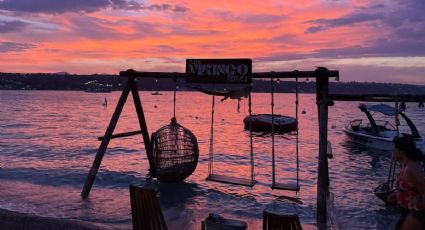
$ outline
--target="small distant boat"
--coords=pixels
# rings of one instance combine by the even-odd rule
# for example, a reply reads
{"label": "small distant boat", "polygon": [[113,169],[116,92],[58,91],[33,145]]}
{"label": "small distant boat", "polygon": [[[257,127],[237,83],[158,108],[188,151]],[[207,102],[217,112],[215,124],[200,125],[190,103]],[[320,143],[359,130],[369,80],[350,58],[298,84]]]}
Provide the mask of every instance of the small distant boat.
{"label": "small distant boat", "polygon": [[93,80],[95,81],[90,81],[85,83],[85,87],[86,86],[85,92],[104,92],[108,93],[112,92],[112,85],[108,84],[102,84],[97,82],[97,80]]}
{"label": "small distant boat", "polygon": [[246,116],[243,121],[244,122],[244,126],[246,130],[250,130],[250,127],[252,127],[252,131],[259,132],[272,132],[272,125],[274,122],[274,132],[284,132],[295,131],[297,128],[297,120],[292,117],[280,115],[274,114],[276,115],[268,114],[255,114],[257,115]]}
{"label": "small distant boat", "polygon": [[[162,93],[159,93],[157,89],[156,91],[151,93],[151,95],[162,95]],[[159,80],[155,79],[155,86],[156,84],[155,88],[157,88],[158,81]]]}
{"label": "small distant boat", "polygon": [[160,93],[157,91],[154,92],[150,94],[153,95],[162,95],[162,93]]}
{"label": "small distant boat", "polygon": [[410,129],[410,133],[399,133],[400,136],[411,136],[415,141],[418,149],[420,149],[424,154],[425,146],[425,140],[420,135],[415,125],[403,112],[385,104],[381,104],[371,105],[361,104],[357,107],[367,116],[369,123],[363,123],[361,119],[357,119],[350,122],[343,130],[354,143],[360,144],[371,148],[383,150],[393,150],[393,140],[397,135],[397,129],[387,121],[379,120],[375,120],[371,112],[378,112],[388,116],[396,116],[397,112],[406,122]]}

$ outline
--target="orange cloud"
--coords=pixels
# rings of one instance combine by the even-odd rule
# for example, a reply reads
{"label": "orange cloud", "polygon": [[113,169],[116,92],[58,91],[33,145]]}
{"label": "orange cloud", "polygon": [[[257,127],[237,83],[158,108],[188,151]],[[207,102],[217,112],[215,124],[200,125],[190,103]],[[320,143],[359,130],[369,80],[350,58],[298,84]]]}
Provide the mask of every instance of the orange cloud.
{"label": "orange cloud", "polygon": [[[198,57],[220,58],[227,57],[247,57],[259,61],[256,65],[270,66],[270,61],[278,62],[311,58],[333,59],[338,58],[347,58],[343,65],[356,64],[356,57],[425,57],[425,50],[413,48],[421,45],[419,36],[425,33],[421,16],[416,16],[415,5],[390,5],[384,1],[357,0],[343,1],[304,0],[298,1],[270,1],[266,2],[239,0],[193,1],[183,3],[176,1],[165,2],[157,0],[132,5],[126,1],[115,1],[116,5],[94,5],[92,10],[85,10],[82,5],[77,8],[78,13],[67,11],[61,14],[48,12],[53,11],[62,12],[58,4],[52,8],[18,14],[13,14],[12,9],[28,9],[18,5],[21,0],[17,0],[7,9],[3,9],[4,16],[0,16],[0,43],[5,48],[1,52],[6,53],[0,57],[0,71],[20,72],[63,71],[78,73],[116,73],[122,69],[133,68],[161,71],[167,64],[176,69],[183,70],[184,59]],[[412,15],[409,29],[398,22],[394,16],[398,12]],[[394,48],[395,45],[405,47],[409,52]],[[407,37],[404,29],[416,32]],[[2,33],[1,24],[6,32]]]}

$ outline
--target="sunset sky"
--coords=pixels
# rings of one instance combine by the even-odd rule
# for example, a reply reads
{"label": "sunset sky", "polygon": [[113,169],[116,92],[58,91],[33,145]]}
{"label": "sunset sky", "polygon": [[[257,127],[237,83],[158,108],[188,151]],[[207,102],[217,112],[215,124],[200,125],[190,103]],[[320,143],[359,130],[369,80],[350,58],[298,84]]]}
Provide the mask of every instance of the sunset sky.
{"label": "sunset sky", "polygon": [[103,0],[0,0],[0,72],[42,72],[97,73],[117,73],[121,70],[132,68],[141,71],[184,71],[185,58],[252,58],[254,72],[271,71],[313,70],[317,65],[340,70],[341,81],[368,81],[425,84],[425,0],[291,0],[253,1],[249,0],[179,1]]}

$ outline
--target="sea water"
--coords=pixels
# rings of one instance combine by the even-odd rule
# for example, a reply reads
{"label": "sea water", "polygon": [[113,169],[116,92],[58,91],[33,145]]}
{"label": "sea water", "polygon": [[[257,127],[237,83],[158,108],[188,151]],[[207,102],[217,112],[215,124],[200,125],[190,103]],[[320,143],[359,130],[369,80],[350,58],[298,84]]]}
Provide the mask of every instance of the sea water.
{"label": "sea water", "polygon": [[[170,229],[199,229],[201,222],[212,212],[226,217],[246,221],[250,229],[261,229],[263,209],[286,213],[298,213],[303,224],[314,225],[316,216],[318,152],[318,130],[317,107],[314,94],[300,94],[299,112],[299,183],[302,189],[298,192],[271,190],[272,170],[271,158],[272,138],[267,134],[256,134],[253,138],[256,186],[250,188],[207,181],[211,122],[211,96],[196,92],[177,92],[176,116],[177,121],[196,135],[200,149],[199,163],[195,171],[185,182],[167,185],[147,180],[148,163],[141,135],[111,140],[88,199],[82,199],[80,195],[85,180],[100,144],[96,137],[103,136],[112,116],[121,92],[103,93],[89,93],[74,91],[0,91],[0,208],[43,216],[85,220],[118,229],[131,229],[131,211],[128,184],[138,184],[154,187],[158,192],[165,219]],[[391,229],[396,222],[398,213],[390,210],[372,193],[373,189],[387,178],[391,152],[367,149],[350,143],[341,129],[351,120],[361,118],[366,119],[357,107],[358,102],[337,102],[329,110],[329,139],[332,143],[334,158],[329,160],[330,186],[335,198],[337,221],[345,229]],[[221,101],[217,96],[215,110],[214,133],[214,173],[249,178],[250,174],[250,143],[249,132],[243,130],[243,119],[248,113],[247,99],[240,101],[239,108],[236,100]],[[290,133],[275,136],[276,170],[276,181],[282,183],[295,181],[297,176],[296,134]],[[140,92],[149,134],[170,122],[173,112],[173,92],[165,92],[161,95],[152,95],[148,92]],[[114,133],[140,130],[132,98],[129,97]],[[275,113],[296,117],[294,94],[275,94]],[[252,113],[271,113],[270,93],[253,93]],[[415,104],[408,104],[407,113],[416,124],[420,132],[425,129],[424,110],[419,110]],[[296,204],[283,196],[299,198],[303,204]],[[106,96],[108,107],[102,105]],[[382,117],[391,121],[390,117]]]}

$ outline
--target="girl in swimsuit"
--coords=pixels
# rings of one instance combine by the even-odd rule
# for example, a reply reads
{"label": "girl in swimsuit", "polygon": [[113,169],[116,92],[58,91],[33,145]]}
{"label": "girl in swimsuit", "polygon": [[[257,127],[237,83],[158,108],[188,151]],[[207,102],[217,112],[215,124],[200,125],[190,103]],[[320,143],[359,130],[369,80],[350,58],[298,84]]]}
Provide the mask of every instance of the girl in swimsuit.
{"label": "girl in swimsuit", "polygon": [[425,229],[425,178],[423,170],[420,164],[422,157],[422,153],[416,149],[416,145],[411,137],[404,136],[399,138],[394,138],[394,151],[393,156],[401,165],[401,169],[396,181],[397,190],[395,194],[389,197],[390,201],[395,199],[402,209],[400,219],[396,225],[396,229],[407,230],[416,230]]}

